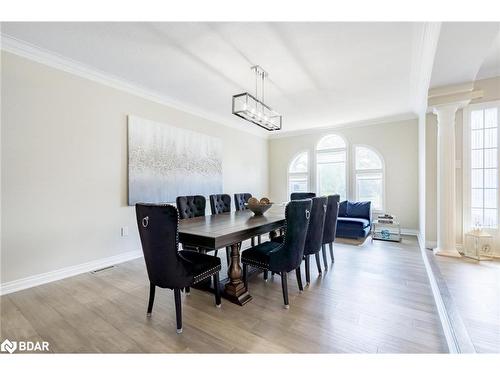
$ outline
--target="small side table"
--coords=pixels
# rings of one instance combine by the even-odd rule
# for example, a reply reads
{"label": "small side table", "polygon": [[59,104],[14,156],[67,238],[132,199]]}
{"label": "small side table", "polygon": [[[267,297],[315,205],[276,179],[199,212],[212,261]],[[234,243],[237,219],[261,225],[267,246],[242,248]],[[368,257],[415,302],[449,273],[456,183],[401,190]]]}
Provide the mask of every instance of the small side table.
{"label": "small side table", "polygon": [[479,230],[473,230],[465,234],[464,256],[478,261],[485,260],[493,260],[492,243],[493,236],[485,231]]}
{"label": "small side table", "polygon": [[400,223],[396,221],[389,223],[379,222],[379,220],[374,220],[372,224],[372,229],[371,233],[372,237],[372,241],[377,240],[395,242],[401,242],[402,239]]}

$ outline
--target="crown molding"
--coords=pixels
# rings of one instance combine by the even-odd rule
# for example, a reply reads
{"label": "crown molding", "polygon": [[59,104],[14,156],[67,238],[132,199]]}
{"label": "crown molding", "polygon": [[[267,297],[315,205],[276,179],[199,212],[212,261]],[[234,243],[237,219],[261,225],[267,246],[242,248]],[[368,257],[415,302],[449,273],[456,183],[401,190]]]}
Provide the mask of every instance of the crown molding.
{"label": "crown molding", "polygon": [[356,122],[342,123],[321,127],[315,127],[307,129],[284,131],[279,132],[281,133],[273,133],[269,135],[269,139],[275,139],[320,133],[329,132],[327,131],[349,128],[365,127],[404,121],[416,119],[418,118],[417,114],[410,112],[400,114],[372,119],[357,121]]}
{"label": "crown molding", "polygon": [[419,113],[425,112],[427,105],[427,96],[431,80],[434,61],[435,57],[441,28],[441,22],[426,22],[422,25],[416,24],[414,34],[412,57],[412,62],[410,74],[410,97],[412,101],[412,107],[414,112]]}
{"label": "crown molding", "polygon": [[177,110],[229,127],[233,129],[254,135],[266,139],[270,136],[259,128],[248,127],[229,121],[223,117],[180,102],[172,98],[157,92],[127,81],[126,79],[120,78],[65,57],[53,52],[31,44],[0,32],[0,49],[7,52],[23,57],[36,62],[107,86]]}
{"label": "crown molding", "polygon": [[428,94],[429,99],[436,97],[451,95],[463,93],[472,92],[474,88],[474,82],[465,82],[467,83],[456,84],[441,86],[429,89]]}

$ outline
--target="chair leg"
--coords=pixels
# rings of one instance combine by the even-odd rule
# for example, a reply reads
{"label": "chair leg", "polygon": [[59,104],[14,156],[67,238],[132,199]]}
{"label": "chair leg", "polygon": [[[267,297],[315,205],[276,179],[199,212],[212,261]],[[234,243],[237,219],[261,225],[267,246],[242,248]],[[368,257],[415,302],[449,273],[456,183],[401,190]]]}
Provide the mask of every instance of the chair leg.
{"label": "chair leg", "polygon": [[264,270],[263,277],[266,282],[268,281],[268,270]]}
{"label": "chair leg", "polygon": [[214,256],[217,257],[218,255],[218,250],[215,250],[215,252]]}
{"label": "chair leg", "polygon": [[248,288],[248,265],[244,263],[243,264],[243,278],[244,286],[247,290]]}
{"label": "chair leg", "polygon": [[320,255],[318,251],[316,254],[315,252],[315,258],[318,271],[318,272],[321,276],[322,272],[320,259]]}
{"label": "chair leg", "polygon": [[335,262],[333,250],[333,242],[329,244],[329,247],[332,264],[333,263]]}
{"label": "chair leg", "polygon": [[174,292],[175,305],[176,315],[176,320],[177,332],[178,334],[182,333],[182,319],[181,300],[180,289],[175,287]]}
{"label": "chair leg", "polygon": [[254,247],[255,245],[255,239],[253,236],[251,239],[251,246]]}
{"label": "chair leg", "polygon": [[221,307],[221,298],[219,286],[219,272],[218,272],[213,275],[214,288],[215,294],[216,307],[219,308]]}
{"label": "chair leg", "polygon": [[300,264],[299,266],[296,270],[296,276],[299,289],[302,293],[303,289],[304,291],[303,287],[301,275],[301,271]]}
{"label": "chair leg", "polygon": [[147,311],[147,316],[151,316],[152,312],[153,305],[155,296],[155,285],[152,283],[150,283],[150,288],[149,301]]}
{"label": "chair leg", "polygon": [[228,246],[226,248],[226,257],[228,268],[231,262],[231,248],[232,247]]}
{"label": "chair leg", "polygon": [[310,283],[310,257],[311,256],[307,255],[305,257],[305,265],[306,281],[306,285],[309,285]]}
{"label": "chair leg", "polygon": [[185,289],[185,293],[186,295],[190,295],[190,287],[186,287]]}
{"label": "chair leg", "polygon": [[261,235],[258,235],[257,240],[258,238],[258,243],[260,246],[261,242]]}
{"label": "chair leg", "polygon": [[323,244],[322,247],[322,252],[324,265],[325,271],[328,269],[327,255],[326,252],[327,251],[326,248],[326,244]]}
{"label": "chair leg", "polygon": [[284,306],[287,310],[289,307],[288,293],[287,282],[287,273],[285,272],[281,272],[282,289],[284,302]]}

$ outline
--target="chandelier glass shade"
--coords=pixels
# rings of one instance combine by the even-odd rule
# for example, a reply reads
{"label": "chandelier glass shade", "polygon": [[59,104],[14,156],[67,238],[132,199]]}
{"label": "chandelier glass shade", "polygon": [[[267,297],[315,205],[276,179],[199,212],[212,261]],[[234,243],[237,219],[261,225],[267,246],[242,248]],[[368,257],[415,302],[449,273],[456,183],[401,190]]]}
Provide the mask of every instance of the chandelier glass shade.
{"label": "chandelier glass shade", "polygon": [[[243,119],[253,123],[269,131],[273,131],[280,130],[282,126],[282,115],[275,111],[270,107],[264,103],[264,81],[268,74],[259,66],[253,66],[251,69],[255,71],[256,79],[256,91],[255,96],[250,94],[247,92],[235,95],[232,98],[232,113],[237,116]],[[259,77],[261,81],[261,100],[257,99],[257,91]]]}
{"label": "chandelier glass shade", "polygon": [[282,116],[247,92],[242,94],[234,95],[232,102],[232,112],[233,114],[253,123],[269,131],[281,130]]}

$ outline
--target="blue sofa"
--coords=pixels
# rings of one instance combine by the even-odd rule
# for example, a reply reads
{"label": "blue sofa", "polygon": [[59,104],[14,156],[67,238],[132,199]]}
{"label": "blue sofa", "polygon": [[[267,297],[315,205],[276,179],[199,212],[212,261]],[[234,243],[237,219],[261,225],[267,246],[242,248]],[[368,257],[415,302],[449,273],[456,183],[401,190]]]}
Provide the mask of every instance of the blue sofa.
{"label": "blue sofa", "polygon": [[372,215],[371,202],[356,202],[344,201],[340,203],[337,224],[336,236],[338,237],[359,239],[360,238],[365,238],[370,234]]}

